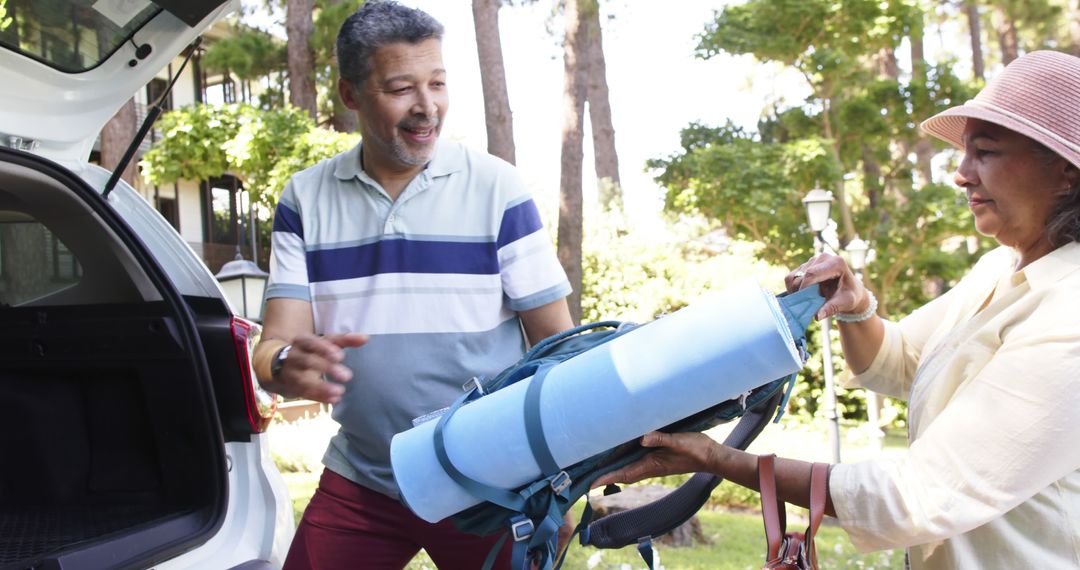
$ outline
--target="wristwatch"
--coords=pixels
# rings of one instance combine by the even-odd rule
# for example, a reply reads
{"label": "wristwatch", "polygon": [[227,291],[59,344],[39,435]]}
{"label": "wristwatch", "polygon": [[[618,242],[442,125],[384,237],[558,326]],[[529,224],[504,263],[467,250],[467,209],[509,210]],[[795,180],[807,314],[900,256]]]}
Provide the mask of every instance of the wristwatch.
{"label": "wristwatch", "polygon": [[285,346],[278,351],[271,362],[270,367],[271,377],[276,378],[283,367],[286,359],[292,347],[292,344]]}

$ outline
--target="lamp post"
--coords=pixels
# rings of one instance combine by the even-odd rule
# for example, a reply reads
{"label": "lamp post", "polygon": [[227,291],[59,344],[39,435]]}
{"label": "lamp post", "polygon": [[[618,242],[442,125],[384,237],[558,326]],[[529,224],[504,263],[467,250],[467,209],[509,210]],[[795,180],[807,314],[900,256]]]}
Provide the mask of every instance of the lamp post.
{"label": "lamp post", "polygon": [[[872,448],[879,452],[882,448],[884,434],[880,427],[879,411],[880,407],[880,397],[876,392],[867,390],[866,395],[868,422],[871,428],[870,435]],[[868,243],[857,236],[845,248],[849,255],[850,264],[859,280],[863,281],[865,268],[870,259],[870,248]]]}
{"label": "lamp post", "polygon": [[238,251],[235,259],[224,264],[221,269],[215,276],[233,307],[246,319],[254,321],[261,321],[261,313],[263,296],[269,275],[258,267],[254,262],[244,259]]}
{"label": "lamp post", "polygon": [[[233,308],[239,310],[241,316],[248,320],[261,322],[263,298],[269,274],[261,270],[256,263],[243,258],[241,247],[244,232],[243,221],[243,200],[240,205],[241,209],[238,221],[236,253],[234,259],[224,264],[215,277],[221,286]],[[252,239],[253,256],[255,250],[253,234]],[[248,209],[249,215],[253,212],[249,202]],[[250,224],[254,227],[253,217]]]}
{"label": "lamp post", "polygon": [[[833,363],[831,347],[831,318],[821,321],[822,329],[821,345],[823,358],[823,372],[826,390],[825,407],[829,438],[832,449],[832,463],[840,463],[840,449],[839,418],[837,410],[836,395],[833,374]],[[820,254],[823,250],[825,245],[820,233],[826,228],[829,219],[832,203],[834,199],[832,192],[817,188],[810,191],[802,200],[806,210],[808,225],[814,237],[815,254]]]}

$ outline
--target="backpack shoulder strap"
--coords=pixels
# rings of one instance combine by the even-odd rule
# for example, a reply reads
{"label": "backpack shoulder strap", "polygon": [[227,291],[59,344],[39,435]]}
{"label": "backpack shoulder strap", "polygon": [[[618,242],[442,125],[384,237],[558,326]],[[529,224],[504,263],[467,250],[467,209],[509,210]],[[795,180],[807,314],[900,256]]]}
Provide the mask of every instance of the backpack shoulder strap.
{"label": "backpack shoulder strap", "polygon": [[[693,516],[705,503],[713,490],[723,479],[711,473],[697,473],[676,490],[652,503],[607,516],[591,523],[582,534],[581,542],[599,548],[620,548],[637,543],[644,537],[654,537],[670,532]],[[769,422],[775,411],[784,409],[795,378],[794,374],[786,391],[779,391],[767,400],[748,410],[725,440],[724,445],[745,450]],[[806,329],[824,302],[817,284],[797,292],[779,294],[777,299],[785,319],[795,338],[796,345],[803,347]]]}
{"label": "backpack shoulder strap", "polygon": [[[591,523],[582,535],[581,542],[599,548],[620,548],[637,543],[644,536],[656,537],[671,531],[691,518],[705,503],[713,490],[724,479],[711,473],[697,473],[675,490],[654,502],[604,517]],[[723,444],[744,450],[768,424],[784,394],[778,390],[772,397],[747,411],[726,438]]]}

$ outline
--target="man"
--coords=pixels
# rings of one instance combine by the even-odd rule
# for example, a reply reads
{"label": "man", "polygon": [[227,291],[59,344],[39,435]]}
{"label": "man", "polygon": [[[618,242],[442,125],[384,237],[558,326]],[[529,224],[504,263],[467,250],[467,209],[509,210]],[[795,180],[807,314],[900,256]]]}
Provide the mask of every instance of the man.
{"label": "man", "polygon": [[[497,537],[481,538],[457,532],[449,521],[427,524],[401,505],[388,458],[391,436],[412,426],[412,419],[452,403],[470,376],[493,374],[517,360],[524,350],[524,335],[532,343],[573,325],[564,298],[571,290],[533,203],[512,166],[498,159],[438,138],[449,103],[441,50],[442,25],[425,13],[390,2],[369,1],[343,24],[337,40],[341,99],[360,118],[361,145],[295,175],[283,192],[275,215],[270,285],[267,290],[263,337],[255,352],[257,375],[266,390],[336,404],[332,415],[342,426],[326,451],[320,485],[303,516],[285,566],[295,568],[401,568],[423,547],[440,568],[479,568]],[[508,550],[503,550],[502,566],[508,566]]]}

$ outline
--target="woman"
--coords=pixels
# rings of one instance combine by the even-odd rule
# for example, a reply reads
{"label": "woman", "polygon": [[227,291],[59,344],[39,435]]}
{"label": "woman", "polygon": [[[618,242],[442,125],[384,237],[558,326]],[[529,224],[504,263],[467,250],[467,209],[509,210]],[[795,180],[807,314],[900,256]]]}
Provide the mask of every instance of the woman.
{"label": "woman", "polygon": [[[1080,58],[1042,50],[1017,59],[973,100],[928,119],[922,129],[964,150],[954,181],[966,193],[978,232],[993,237],[1003,246],[986,254],[953,289],[895,324],[876,316],[876,301],[839,256],[817,255],[786,277],[788,291],[820,283],[827,301],[817,318],[837,316],[846,363],[856,375],[852,383],[909,401],[909,449],[903,458],[831,466],[827,507],[860,550],[907,547],[911,568],[1080,568],[1080,299],[1080,111]],[[757,488],[756,456],[716,444],[703,434],[652,434],[643,437],[643,445],[659,448],[643,460],[600,479],[598,485],[682,472],[711,471],[746,487]],[[795,504],[808,506],[810,463],[781,459],[775,464],[779,496]]]}

